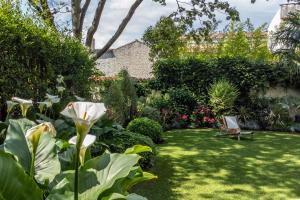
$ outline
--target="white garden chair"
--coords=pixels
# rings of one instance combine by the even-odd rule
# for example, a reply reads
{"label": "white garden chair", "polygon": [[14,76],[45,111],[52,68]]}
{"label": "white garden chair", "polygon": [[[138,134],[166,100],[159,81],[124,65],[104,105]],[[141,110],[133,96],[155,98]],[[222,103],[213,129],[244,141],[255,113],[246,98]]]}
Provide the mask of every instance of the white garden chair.
{"label": "white garden chair", "polygon": [[255,132],[242,132],[238,123],[237,117],[235,116],[225,116],[223,117],[224,125],[224,129],[226,133],[226,134],[236,136],[238,137],[238,140],[240,140],[240,136],[243,135],[251,135],[252,138],[254,133]]}

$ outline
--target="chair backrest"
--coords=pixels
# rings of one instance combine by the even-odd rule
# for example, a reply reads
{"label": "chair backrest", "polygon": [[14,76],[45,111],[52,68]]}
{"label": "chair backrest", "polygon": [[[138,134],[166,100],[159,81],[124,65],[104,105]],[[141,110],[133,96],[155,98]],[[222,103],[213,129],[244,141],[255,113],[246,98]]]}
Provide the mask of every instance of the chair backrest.
{"label": "chair backrest", "polygon": [[235,116],[224,116],[224,120],[228,129],[238,129],[240,128],[238,124],[237,117]]}

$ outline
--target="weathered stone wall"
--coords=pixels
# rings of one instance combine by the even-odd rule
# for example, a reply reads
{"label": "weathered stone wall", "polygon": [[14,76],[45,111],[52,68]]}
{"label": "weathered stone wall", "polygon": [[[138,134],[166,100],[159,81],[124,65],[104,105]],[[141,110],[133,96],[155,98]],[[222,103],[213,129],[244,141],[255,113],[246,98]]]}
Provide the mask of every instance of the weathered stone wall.
{"label": "weathered stone wall", "polygon": [[300,98],[300,92],[298,90],[291,88],[287,88],[279,87],[280,86],[272,88],[271,88],[267,90],[264,96],[269,97],[276,98],[280,98],[285,96],[289,96],[293,97]]}
{"label": "weathered stone wall", "polygon": [[122,68],[128,70],[129,74],[134,77],[139,78],[151,78],[152,64],[149,59],[149,48],[141,42],[136,40],[136,41],[112,50],[114,57],[110,58],[101,58],[97,60],[97,68],[103,72],[104,72],[106,76],[113,76],[117,74]]}

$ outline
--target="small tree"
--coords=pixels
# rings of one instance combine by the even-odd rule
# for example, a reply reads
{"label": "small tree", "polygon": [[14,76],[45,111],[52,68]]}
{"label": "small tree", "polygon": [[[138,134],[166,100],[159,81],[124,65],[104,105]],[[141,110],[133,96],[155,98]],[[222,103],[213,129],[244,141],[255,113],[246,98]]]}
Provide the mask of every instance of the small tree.
{"label": "small tree", "polygon": [[300,55],[299,51],[300,43],[300,15],[299,11],[294,13],[290,13],[281,26],[279,30],[275,33],[275,37],[276,43],[286,44],[284,45],[289,48],[289,51],[281,52],[280,53],[280,54],[285,62],[286,62],[288,67],[290,68],[292,72],[299,73],[300,71]]}
{"label": "small tree", "polygon": [[239,94],[239,92],[237,88],[233,84],[226,80],[222,79],[212,84],[209,90],[210,104],[213,108],[213,112],[218,116],[229,113],[231,112],[234,105],[234,103],[237,98]]}
{"label": "small tree", "polygon": [[246,35],[241,25],[238,25],[237,30],[236,29],[235,22],[231,22],[229,31],[226,35],[224,39],[225,40],[220,43],[219,51],[219,55],[225,57],[245,57],[249,54],[250,50],[250,45]]}
{"label": "small tree", "polygon": [[145,32],[143,36],[143,40],[150,49],[150,54],[149,52],[150,57],[152,60],[162,58],[169,58],[178,57],[180,53],[180,50],[182,50],[184,46],[184,42],[181,37],[183,36],[184,31],[182,28],[175,24],[175,22],[169,17],[161,17],[159,21],[157,22],[155,26],[150,26]]}
{"label": "small tree", "polygon": [[137,109],[137,97],[136,92],[133,81],[129,74],[126,70],[123,70],[119,72],[119,73],[116,80],[112,83],[108,91],[103,98],[105,103],[110,109],[113,118],[119,123],[123,125],[127,125],[134,117],[136,113]]}

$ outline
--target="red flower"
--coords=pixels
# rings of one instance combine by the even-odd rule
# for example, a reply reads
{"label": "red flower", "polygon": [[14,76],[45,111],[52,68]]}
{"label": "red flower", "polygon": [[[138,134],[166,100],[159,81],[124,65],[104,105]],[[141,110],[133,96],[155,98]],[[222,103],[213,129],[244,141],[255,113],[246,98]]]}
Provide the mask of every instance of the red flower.
{"label": "red flower", "polygon": [[184,114],[181,116],[181,119],[186,120],[188,119],[188,115]]}
{"label": "red flower", "polygon": [[203,118],[204,123],[205,122],[209,122],[210,118],[206,116]]}

